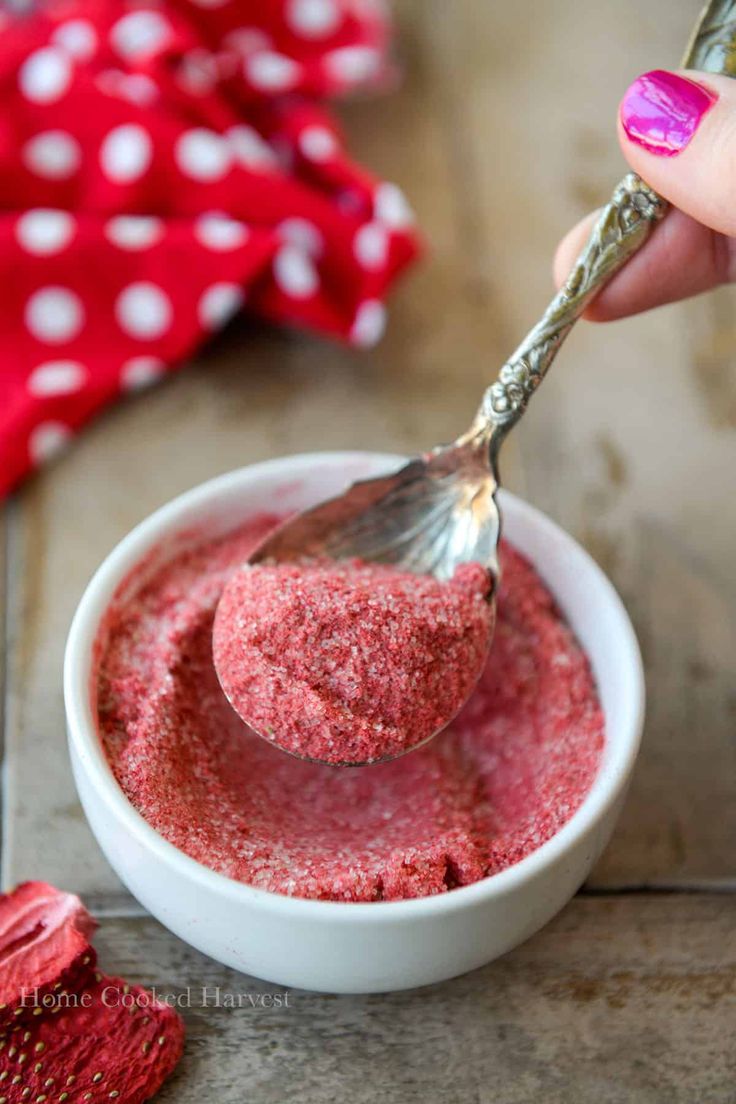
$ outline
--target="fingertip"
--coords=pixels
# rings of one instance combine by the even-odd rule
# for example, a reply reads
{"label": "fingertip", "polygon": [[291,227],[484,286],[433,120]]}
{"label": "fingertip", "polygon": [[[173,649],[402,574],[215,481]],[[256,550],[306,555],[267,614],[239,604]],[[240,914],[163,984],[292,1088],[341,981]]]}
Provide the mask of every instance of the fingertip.
{"label": "fingertip", "polygon": [[616,123],[616,131],[619,147],[630,169],[636,173],[667,198],[661,187],[661,180],[657,179],[656,186],[652,181],[652,177],[657,175],[657,167],[659,162],[663,160],[666,166],[670,159],[657,157],[649,151],[632,140],[623,122],[622,112],[626,98],[625,94],[619,105]]}
{"label": "fingertip", "polygon": [[622,120],[622,112],[625,97],[622,97],[618,107],[616,123],[616,129],[619,146],[630,167],[634,167],[632,164],[632,157],[637,160],[637,148],[630,139],[627,133]]}
{"label": "fingertip", "polygon": [[[728,251],[720,248],[715,233],[677,209],[673,209],[654,231],[651,237],[601,291],[585,312],[584,317],[593,322],[609,322],[688,297],[709,289],[730,278],[730,271],[735,264]],[[584,243],[577,235],[584,238],[594,215],[570,232],[558,249],[563,281],[574,261],[576,253]]]}
{"label": "fingertip", "polygon": [[629,166],[660,194],[674,205],[714,231],[731,236],[736,235],[736,212],[732,203],[736,182],[736,162],[733,151],[736,146],[736,80],[722,75],[687,71],[654,70],[638,77],[627,88],[619,105],[617,127],[618,142]]}

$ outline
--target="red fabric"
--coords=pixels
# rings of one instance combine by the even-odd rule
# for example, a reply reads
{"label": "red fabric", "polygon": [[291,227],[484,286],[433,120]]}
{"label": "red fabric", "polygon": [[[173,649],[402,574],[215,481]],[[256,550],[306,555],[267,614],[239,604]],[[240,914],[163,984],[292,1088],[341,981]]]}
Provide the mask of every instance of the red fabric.
{"label": "red fabric", "polygon": [[396,274],[417,252],[411,214],[397,186],[377,180],[347,157],[337,124],[320,102],[324,97],[387,80],[387,20],[380,0],[185,0],[124,4],[117,0],[62,0],[27,18],[5,16],[0,33],[0,323],[0,494],[6,493],[32,468],[52,455],[105,403],[166,373],[242,305],[270,319],[315,329],[365,347],[380,338],[384,321],[383,297]]}

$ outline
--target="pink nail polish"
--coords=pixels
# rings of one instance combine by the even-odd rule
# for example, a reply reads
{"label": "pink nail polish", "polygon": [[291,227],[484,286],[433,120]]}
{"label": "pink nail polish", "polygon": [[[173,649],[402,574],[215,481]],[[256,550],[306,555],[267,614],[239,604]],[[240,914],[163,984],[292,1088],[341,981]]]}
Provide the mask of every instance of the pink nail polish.
{"label": "pink nail polish", "polygon": [[629,139],[654,154],[667,157],[678,155],[689,143],[703,117],[718,99],[717,95],[698,83],[671,72],[656,70],[642,75],[628,88],[621,105],[620,114],[623,127]]}

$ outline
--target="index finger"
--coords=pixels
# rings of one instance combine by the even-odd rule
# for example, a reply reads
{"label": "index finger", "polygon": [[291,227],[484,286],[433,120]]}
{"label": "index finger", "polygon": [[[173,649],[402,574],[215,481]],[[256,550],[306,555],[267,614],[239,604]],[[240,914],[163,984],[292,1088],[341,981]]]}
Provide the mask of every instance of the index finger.
{"label": "index finger", "polygon": [[[664,304],[693,296],[734,279],[734,242],[704,226],[677,209],[672,209],[656,228],[649,240],[602,291],[585,313],[587,319],[595,321],[609,321],[642,312]],[[574,264],[597,217],[595,211],[570,231],[558,246],[554,261],[554,275],[557,286],[561,286]]]}

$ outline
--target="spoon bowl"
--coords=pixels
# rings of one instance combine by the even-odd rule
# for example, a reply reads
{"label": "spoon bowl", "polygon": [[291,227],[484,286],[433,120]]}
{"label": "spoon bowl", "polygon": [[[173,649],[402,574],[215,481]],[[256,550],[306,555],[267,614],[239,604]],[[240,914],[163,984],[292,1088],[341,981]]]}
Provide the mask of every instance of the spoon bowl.
{"label": "spoon bowl", "polygon": [[[354,484],[350,493],[298,517],[299,524],[283,528],[297,542],[281,544],[276,533],[276,555],[270,555],[270,537],[256,556],[230,575],[217,605],[212,634],[213,659],[220,685],[231,706],[249,728],[282,750],[303,759],[341,767],[385,762],[421,746],[449,724],[466,702],[486,665],[495,614],[493,576],[478,563],[452,562],[450,550],[432,544],[447,528],[447,519],[461,493],[459,478],[446,488],[438,472],[423,476],[423,495],[435,495],[436,534],[431,523],[423,542],[425,562],[434,564],[439,575],[397,561],[401,548],[391,548],[392,525],[381,540],[375,526],[395,510],[399,516],[393,531],[402,533],[407,521],[403,507],[419,498],[414,482],[426,466],[414,461],[387,477]],[[348,502],[343,531],[336,525],[333,505]],[[341,543],[355,551],[346,559],[340,555]],[[326,548],[319,539],[322,530],[332,539]],[[490,490],[483,496],[496,511]],[[353,516],[360,533],[350,531]]]}
{"label": "spoon bowl", "polygon": [[352,483],[344,493],[286,521],[265,540],[248,560],[249,564],[288,562],[304,558],[343,560],[352,559],[389,564],[414,573],[431,575],[442,581],[450,580],[461,563],[476,562],[488,568],[494,579],[498,575],[497,552],[501,521],[495,499],[497,484],[485,451],[468,440],[435,449],[425,457],[413,459],[389,475]]}

